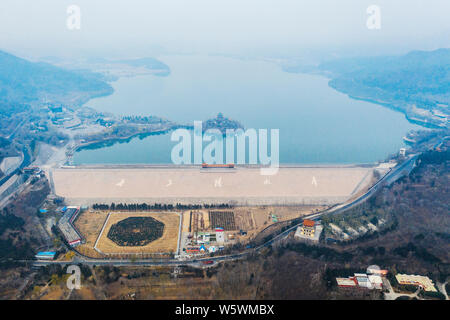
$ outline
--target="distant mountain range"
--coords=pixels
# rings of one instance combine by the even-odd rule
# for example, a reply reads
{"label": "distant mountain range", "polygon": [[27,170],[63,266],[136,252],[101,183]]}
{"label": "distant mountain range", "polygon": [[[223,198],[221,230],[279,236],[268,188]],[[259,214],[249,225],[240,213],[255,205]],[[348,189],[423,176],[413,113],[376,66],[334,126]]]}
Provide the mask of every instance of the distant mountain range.
{"label": "distant mountain range", "polygon": [[39,62],[31,62],[0,50],[0,113],[8,113],[18,108],[22,109],[29,105],[48,101],[75,106],[82,104],[91,98],[110,94],[114,91],[111,86],[103,80],[101,75],[87,71],[71,71],[45,63]]}
{"label": "distant mountain range", "polygon": [[330,72],[333,77],[330,85],[339,89],[351,90],[349,87],[370,89],[377,90],[382,97],[384,96],[393,99],[404,99],[428,104],[433,106],[437,103],[450,103],[450,49],[440,49],[438,50],[429,52],[421,51],[414,51],[403,56],[393,57],[381,57],[339,60],[326,63],[319,66],[319,70]]}
{"label": "distant mountain range", "polygon": [[101,57],[95,57],[72,59],[67,59],[59,57],[53,57],[43,57],[42,60],[57,66],[71,70],[89,70],[103,75],[105,81],[114,81],[122,77],[150,74],[157,76],[164,77],[170,75],[171,70],[169,66],[163,62],[155,58],[149,57],[125,59],[109,59]]}

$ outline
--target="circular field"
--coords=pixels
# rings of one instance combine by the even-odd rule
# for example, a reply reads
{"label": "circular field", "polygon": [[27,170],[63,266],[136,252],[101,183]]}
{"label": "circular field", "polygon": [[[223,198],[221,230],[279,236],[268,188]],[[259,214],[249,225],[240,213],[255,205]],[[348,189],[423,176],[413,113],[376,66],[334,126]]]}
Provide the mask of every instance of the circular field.
{"label": "circular field", "polygon": [[107,235],[107,237],[119,246],[144,246],[157,239],[162,237],[164,229],[164,224],[161,222],[151,217],[130,217],[115,223],[117,224],[112,225]]}

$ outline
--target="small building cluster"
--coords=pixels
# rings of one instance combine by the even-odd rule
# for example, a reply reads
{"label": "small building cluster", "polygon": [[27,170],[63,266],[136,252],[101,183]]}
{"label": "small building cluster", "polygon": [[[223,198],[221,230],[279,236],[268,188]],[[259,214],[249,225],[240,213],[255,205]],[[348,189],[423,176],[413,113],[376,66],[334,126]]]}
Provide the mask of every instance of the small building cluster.
{"label": "small building cluster", "polygon": [[318,223],[313,220],[304,219],[303,222],[302,226],[298,227],[294,235],[295,238],[308,240],[317,241],[319,240],[323,227]]}
{"label": "small building cluster", "polygon": [[[341,241],[343,240],[345,241],[357,238],[367,233],[376,232],[383,226],[385,225],[387,221],[380,217],[376,217],[370,214],[365,217],[371,221],[367,223],[366,219],[359,220],[357,219],[350,219],[343,223],[343,221],[332,223],[326,223],[332,235],[329,235],[326,239],[331,242]],[[349,225],[352,223],[353,227]]]}
{"label": "small building cluster", "polygon": [[224,247],[222,246],[216,247],[218,246],[210,246],[201,245],[201,246],[186,247],[186,253],[191,254],[198,254],[213,253],[224,249]]}
{"label": "small building cluster", "polygon": [[220,227],[216,227],[214,232],[198,232],[193,235],[188,235],[189,246],[185,248],[186,254],[199,254],[212,253],[223,250],[226,239],[224,228]]}
{"label": "small building cluster", "polygon": [[44,171],[42,171],[39,167],[35,166],[31,166],[29,167],[25,167],[22,169],[23,173],[30,175],[34,175],[39,178],[44,177],[45,175]]}
{"label": "small building cluster", "polygon": [[36,259],[41,260],[54,260],[56,256],[56,252],[50,251],[41,251],[43,252],[38,252],[35,256]]}
{"label": "small building cluster", "polygon": [[373,289],[379,289],[379,290],[383,288],[383,281],[382,277],[386,276],[388,272],[387,270],[371,269],[370,270],[370,266],[367,270],[367,273],[354,273],[354,276],[346,278],[336,278],[336,281],[339,287],[344,287],[363,288],[372,290]]}
{"label": "small building cluster", "polygon": [[62,209],[63,215],[57,225],[59,229],[70,246],[74,247],[82,243],[82,237],[80,233],[75,226],[74,222],[78,215],[80,211],[80,207],[65,207]]}
{"label": "small building cluster", "polygon": [[397,282],[402,285],[414,285],[418,286],[424,290],[424,291],[433,292],[437,292],[437,291],[431,279],[426,276],[414,275],[401,274],[397,274],[396,277]]}

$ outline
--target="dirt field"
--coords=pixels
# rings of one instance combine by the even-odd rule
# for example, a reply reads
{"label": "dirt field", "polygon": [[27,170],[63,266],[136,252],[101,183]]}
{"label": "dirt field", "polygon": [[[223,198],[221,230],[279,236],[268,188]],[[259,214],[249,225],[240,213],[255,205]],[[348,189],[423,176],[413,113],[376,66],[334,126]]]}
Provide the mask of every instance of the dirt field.
{"label": "dirt field", "polygon": [[[141,253],[145,254],[154,253],[166,253],[175,252],[177,248],[180,218],[178,213],[170,212],[153,213],[151,212],[113,212],[110,215],[104,230],[99,239],[97,245],[97,249],[106,254],[132,254]],[[113,224],[130,217],[151,217],[164,223],[164,231],[162,237],[144,246],[119,246],[107,237],[110,228]],[[99,235],[100,230],[95,234]],[[103,223],[101,223],[100,228],[102,227]]]}
{"label": "dirt field", "polygon": [[327,208],[324,206],[299,206],[295,207],[287,206],[288,207],[280,206],[263,206],[259,207],[240,207],[234,208],[236,226],[238,230],[243,230],[247,232],[247,236],[238,236],[242,240],[247,240],[255,236],[265,228],[274,223],[277,222],[285,221],[300,217]]}
{"label": "dirt field", "polygon": [[86,204],[120,202],[127,203],[146,202],[195,204],[196,203],[233,203],[237,205],[329,205],[343,202],[360,190],[365,188],[370,184],[373,168],[360,166],[313,166],[281,167],[276,175],[270,176],[262,176],[258,168],[240,167],[233,169],[210,170],[192,167],[130,167],[116,168],[109,166],[103,167],[85,167],[56,169],[51,172],[56,195],[65,197],[66,201],[80,205]]}
{"label": "dirt field", "polygon": [[107,211],[83,211],[75,221],[75,225],[81,233],[83,237],[86,241],[86,243],[81,245],[76,248],[83,254],[87,255],[91,257],[99,257],[103,256],[94,249],[94,245],[104,223],[107,217],[108,213]]}

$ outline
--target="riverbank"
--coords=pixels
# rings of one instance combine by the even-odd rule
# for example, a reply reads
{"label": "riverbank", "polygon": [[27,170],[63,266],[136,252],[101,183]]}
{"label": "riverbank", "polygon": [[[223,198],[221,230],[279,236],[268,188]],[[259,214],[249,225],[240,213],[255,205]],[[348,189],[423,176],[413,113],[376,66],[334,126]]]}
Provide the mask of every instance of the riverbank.
{"label": "riverbank", "polygon": [[330,80],[329,84],[331,88],[332,88],[341,93],[348,95],[349,98],[356,100],[363,101],[371,103],[385,107],[398,112],[402,113],[409,122],[429,129],[445,129],[448,123],[436,117],[424,118],[419,118],[417,113],[416,115],[409,110],[412,108],[399,107],[400,103],[390,103],[383,100],[361,96],[353,93],[349,93],[348,91],[333,85],[332,84],[332,80]]}
{"label": "riverbank", "polygon": [[145,132],[140,132],[132,134],[127,136],[121,137],[105,137],[97,140],[86,142],[81,143],[77,143],[74,147],[74,152],[78,152],[83,150],[87,150],[98,149],[111,146],[117,143],[126,143],[137,137],[141,139],[154,135],[166,134],[175,129],[181,127],[178,125],[173,125],[168,128]]}
{"label": "riverbank", "polygon": [[352,98],[376,103],[403,112],[410,122],[429,128],[448,128],[448,119],[450,115],[449,73],[450,49],[445,48],[429,51],[413,51],[403,55],[349,58],[343,58],[324,62],[314,68],[314,72],[325,75],[331,79],[328,84],[334,89],[347,95]]}

